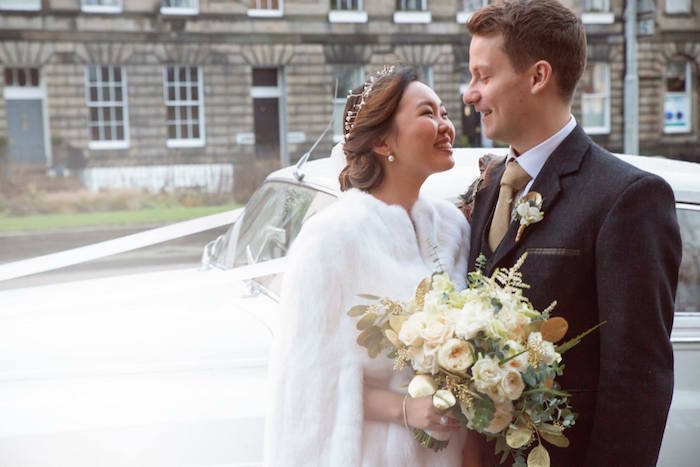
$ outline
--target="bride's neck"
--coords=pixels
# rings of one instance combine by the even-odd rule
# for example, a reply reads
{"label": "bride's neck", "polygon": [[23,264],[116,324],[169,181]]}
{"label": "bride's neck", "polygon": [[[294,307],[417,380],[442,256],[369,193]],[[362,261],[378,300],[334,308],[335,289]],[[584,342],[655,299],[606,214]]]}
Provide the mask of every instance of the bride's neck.
{"label": "bride's neck", "polygon": [[392,177],[387,174],[381,184],[369,192],[378,199],[390,205],[400,205],[410,214],[412,208],[419,196],[420,189],[424,180],[411,180],[407,177],[402,179],[398,177]]}

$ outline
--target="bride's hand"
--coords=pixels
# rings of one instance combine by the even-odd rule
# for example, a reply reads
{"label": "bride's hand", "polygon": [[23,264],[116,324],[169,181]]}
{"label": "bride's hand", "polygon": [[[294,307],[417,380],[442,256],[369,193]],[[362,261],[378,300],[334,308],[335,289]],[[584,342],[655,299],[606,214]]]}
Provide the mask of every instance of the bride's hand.
{"label": "bride's hand", "polygon": [[[410,427],[426,430],[437,431],[455,431],[459,429],[460,425],[454,417],[448,412],[438,410],[433,404],[433,400],[432,396],[424,396],[426,397],[414,398],[408,397],[406,401],[406,412],[407,422]],[[440,423],[444,416],[448,422],[444,424]]]}

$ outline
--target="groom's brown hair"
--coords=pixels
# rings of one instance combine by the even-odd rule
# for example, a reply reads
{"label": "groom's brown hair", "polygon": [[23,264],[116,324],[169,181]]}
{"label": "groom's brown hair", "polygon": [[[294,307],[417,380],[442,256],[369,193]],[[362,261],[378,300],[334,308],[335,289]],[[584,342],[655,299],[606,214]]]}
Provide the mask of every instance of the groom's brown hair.
{"label": "groom's brown hair", "polygon": [[467,25],[470,34],[485,36],[501,33],[504,40],[504,50],[515,70],[521,72],[537,61],[544,60],[550,64],[561,95],[570,101],[586,66],[587,49],[585,32],[580,17],[556,0],[507,0],[488,5],[474,13]]}

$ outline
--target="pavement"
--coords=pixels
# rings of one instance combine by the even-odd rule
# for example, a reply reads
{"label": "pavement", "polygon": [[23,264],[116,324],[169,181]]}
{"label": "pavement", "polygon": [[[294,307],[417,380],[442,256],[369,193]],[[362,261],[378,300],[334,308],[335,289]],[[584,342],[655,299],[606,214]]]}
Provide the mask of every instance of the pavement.
{"label": "pavement", "polygon": [[[4,290],[71,281],[170,269],[195,268],[199,266],[203,249],[207,243],[226,231],[227,227],[218,228],[155,245],[57,270],[6,281],[0,282],[0,290]],[[158,225],[145,226],[113,228],[93,228],[65,231],[30,233],[0,233],[0,264],[16,261],[87,245],[128,235],[157,227]]]}

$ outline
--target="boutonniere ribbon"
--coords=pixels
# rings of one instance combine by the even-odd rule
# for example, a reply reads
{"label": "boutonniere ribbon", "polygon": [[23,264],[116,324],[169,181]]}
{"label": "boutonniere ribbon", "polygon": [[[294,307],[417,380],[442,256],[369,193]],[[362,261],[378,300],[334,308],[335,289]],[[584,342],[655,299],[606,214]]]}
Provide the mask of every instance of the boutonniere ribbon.
{"label": "boutonniere ribbon", "polygon": [[512,220],[519,219],[519,226],[515,241],[519,241],[526,227],[530,225],[541,221],[544,216],[544,212],[541,211],[543,199],[540,193],[531,191],[517,201],[515,208],[512,214]]}

